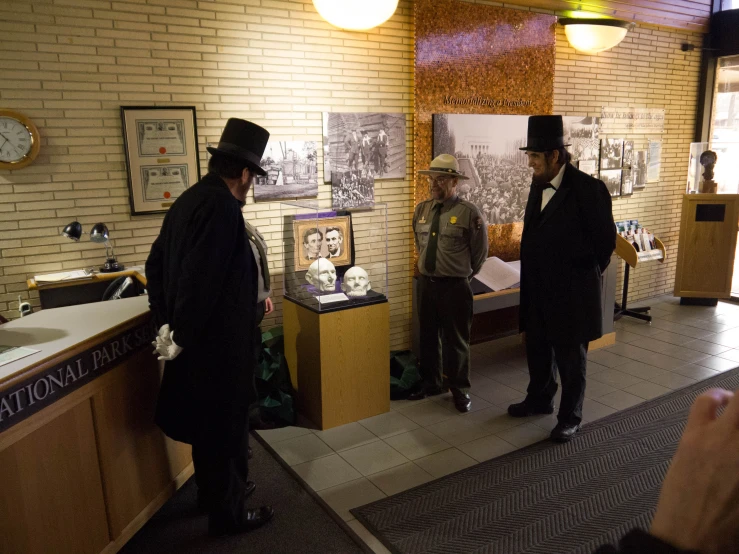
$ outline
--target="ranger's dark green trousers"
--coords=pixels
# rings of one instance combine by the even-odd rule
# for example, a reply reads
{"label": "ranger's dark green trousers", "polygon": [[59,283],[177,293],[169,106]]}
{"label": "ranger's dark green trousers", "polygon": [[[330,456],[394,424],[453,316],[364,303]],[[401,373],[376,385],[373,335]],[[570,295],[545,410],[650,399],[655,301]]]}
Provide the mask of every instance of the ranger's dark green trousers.
{"label": "ranger's dark green trousers", "polygon": [[467,392],[470,387],[470,334],[473,312],[473,294],[467,278],[428,277],[421,274],[418,280],[417,294],[420,335],[420,372],[427,390],[447,386]]}

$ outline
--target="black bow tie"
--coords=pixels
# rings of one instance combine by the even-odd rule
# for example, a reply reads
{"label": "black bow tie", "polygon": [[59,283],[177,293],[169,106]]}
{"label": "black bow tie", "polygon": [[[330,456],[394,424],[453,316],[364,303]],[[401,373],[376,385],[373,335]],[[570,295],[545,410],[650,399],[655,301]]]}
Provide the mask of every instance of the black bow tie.
{"label": "black bow tie", "polygon": [[541,192],[542,192],[550,188],[556,191],[557,189],[550,183],[534,183],[534,186]]}

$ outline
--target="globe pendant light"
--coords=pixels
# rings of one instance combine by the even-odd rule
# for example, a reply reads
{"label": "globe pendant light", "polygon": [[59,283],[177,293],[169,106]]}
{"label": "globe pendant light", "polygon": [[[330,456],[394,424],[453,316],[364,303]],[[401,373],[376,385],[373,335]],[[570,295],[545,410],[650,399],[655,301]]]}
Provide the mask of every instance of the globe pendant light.
{"label": "globe pendant light", "polygon": [[313,0],[314,5],[321,16],[331,24],[342,29],[358,31],[371,29],[380,25],[389,19],[396,11],[398,4],[398,0]]}

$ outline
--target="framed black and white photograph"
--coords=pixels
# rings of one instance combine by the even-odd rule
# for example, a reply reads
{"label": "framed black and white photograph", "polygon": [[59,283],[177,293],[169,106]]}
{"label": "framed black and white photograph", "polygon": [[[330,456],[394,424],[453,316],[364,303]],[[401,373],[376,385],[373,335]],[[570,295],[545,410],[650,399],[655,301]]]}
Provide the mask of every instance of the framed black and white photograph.
{"label": "framed black and white photograph", "polygon": [[627,168],[632,168],[634,161],[634,141],[630,140],[625,140],[623,147],[623,156],[622,167]]}
{"label": "framed black and white photograph", "polygon": [[645,150],[636,150],[634,154],[634,163],[632,169],[632,173],[635,189],[642,189],[646,186],[647,178],[647,172],[648,166],[647,162],[648,156],[648,151],[644,149]]}
{"label": "framed black and white photograph", "polygon": [[336,267],[350,265],[352,261],[351,222],[350,216],[338,216],[318,219],[294,219],[293,224],[293,231],[295,239],[295,271],[306,271],[314,261],[321,258],[329,259]]}
{"label": "framed black and white photograph", "polygon": [[572,162],[595,162],[596,168],[596,172],[600,159],[600,139],[587,139],[577,138],[572,140],[572,144],[569,148],[572,158]]}
{"label": "framed black and white photograph", "polygon": [[634,186],[634,170],[630,168],[623,168],[622,171],[621,196],[628,196],[633,194]]}
{"label": "framed black and white photograph", "polygon": [[593,176],[597,176],[598,172],[598,160],[578,160],[577,165],[578,169],[589,175]]}
{"label": "framed black and white photograph", "polygon": [[360,171],[332,171],[332,208],[337,209],[368,208],[374,205],[374,177],[371,171],[362,170]]}
{"label": "framed black and white photograph", "polygon": [[658,141],[650,140],[648,144],[647,173],[647,177],[646,182],[648,183],[659,182],[661,167],[661,156],[662,142]]}
{"label": "framed black and white photograph", "polygon": [[618,169],[622,167],[624,139],[612,139],[610,138],[601,140],[601,159],[600,166],[601,170],[612,169]]}
{"label": "framed black and white photograph", "polygon": [[121,117],[127,168],[131,214],[137,215],[166,212],[176,199],[191,185],[200,180],[200,169],[197,142],[196,112],[194,107],[159,107],[121,106]]}
{"label": "framed black and white photograph", "polygon": [[[334,182],[333,173],[366,171],[373,179],[404,179],[406,175],[406,115],[401,113],[342,113],[324,112],[324,182]],[[327,151],[329,163],[325,163]]]}
{"label": "framed black and white photograph", "polygon": [[621,195],[622,169],[609,169],[605,170],[601,169],[600,174],[600,178],[605,184],[612,197],[617,197]]}
{"label": "framed black and white photograph", "polygon": [[266,176],[256,178],[253,189],[255,201],[269,201],[295,198],[318,197],[317,145],[315,141],[274,141],[270,140],[262,157],[261,166],[268,172]]}
{"label": "framed black and white photograph", "polygon": [[596,117],[563,116],[563,127],[565,144],[573,144],[577,140],[593,140],[599,138],[599,130],[600,118]]}

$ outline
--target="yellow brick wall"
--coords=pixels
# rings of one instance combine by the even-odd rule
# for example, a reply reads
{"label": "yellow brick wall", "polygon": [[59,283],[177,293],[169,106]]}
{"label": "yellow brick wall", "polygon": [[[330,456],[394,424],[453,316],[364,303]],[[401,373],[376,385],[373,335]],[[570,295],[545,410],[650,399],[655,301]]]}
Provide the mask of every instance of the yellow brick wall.
{"label": "yellow brick wall", "polygon": [[[35,274],[96,265],[103,261],[103,248],[88,241],[74,243],[58,235],[65,224],[77,217],[86,229],[99,220],[108,223],[119,260],[127,265],[142,264],[160,227],[162,216],[130,217],[119,111],[121,105],[195,105],[202,167],[206,166],[205,144],[217,142],[227,117],[245,117],[267,127],[276,139],[322,141],[322,111],[400,112],[408,114],[408,169],[412,168],[412,3],[404,0],[395,16],[381,28],[365,33],[347,33],[332,27],[317,15],[311,0],[229,0],[207,1],[179,0],[34,0],[22,2],[0,0],[0,107],[19,110],[38,124],[43,141],[38,161],[23,170],[0,173],[0,312],[7,317],[17,317],[18,296],[28,298],[25,279]],[[410,334],[410,279],[407,260],[411,254],[410,217],[413,207],[409,178],[376,182],[376,201],[388,203],[389,285],[392,348],[406,347]],[[279,324],[281,311],[280,206],[276,203],[254,203],[250,197],[243,213],[263,231],[274,254],[269,259],[275,277],[277,313],[265,321],[265,326]],[[319,185],[319,200],[330,200],[330,184]]]}
{"label": "yellow brick wall", "polygon": [[[402,0],[395,16],[381,28],[362,33],[347,33],[331,27],[317,15],[310,0],[130,0],[121,2],[100,0],[0,0],[0,107],[15,109],[32,118],[42,133],[42,150],[36,162],[23,170],[0,173],[0,314],[16,317],[18,296],[29,298],[24,279],[38,273],[99,265],[104,250],[88,241],[75,243],[58,235],[65,224],[77,217],[87,229],[98,221],[107,222],[116,241],[118,258],[127,265],[143,264],[161,224],[162,216],[130,217],[119,113],[120,105],[193,105],[197,108],[201,163],[206,166],[205,144],[216,142],[227,117],[248,118],[268,128],[276,139],[322,141],[322,111],[388,111],[408,114],[408,168],[411,168],[413,65],[412,0]],[[698,44],[698,34],[644,26],[637,29],[614,51],[593,57],[575,54],[558,30],[555,106],[556,112],[599,115],[602,103],[668,108],[661,183],[613,204],[617,218],[639,218],[671,246],[671,261],[659,270],[645,267],[635,271],[634,298],[669,291],[672,286],[681,192],[684,186],[688,147],[692,137],[698,77],[699,52],[684,54],[678,49],[682,40]],[[408,259],[412,254],[410,219],[413,207],[410,175],[403,181],[377,181],[376,200],[389,203],[389,295],[391,299],[391,348],[409,346],[411,311]],[[271,250],[279,251],[279,205],[249,202],[244,215],[266,233]],[[278,312],[264,323],[268,326],[280,323],[280,290],[276,290]],[[282,260],[270,257],[272,274],[280,274]],[[330,199],[330,185],[320,184],[319,199]]]}

